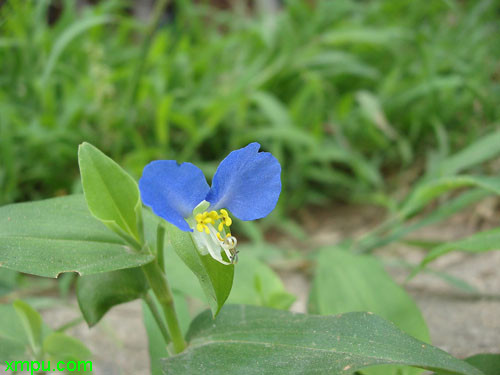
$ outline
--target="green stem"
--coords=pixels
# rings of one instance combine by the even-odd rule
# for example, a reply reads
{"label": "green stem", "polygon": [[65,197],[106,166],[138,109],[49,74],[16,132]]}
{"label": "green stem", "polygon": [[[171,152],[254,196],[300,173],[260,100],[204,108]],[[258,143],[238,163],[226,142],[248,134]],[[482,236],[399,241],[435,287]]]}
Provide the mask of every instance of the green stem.
{"label": "green stem", "polygon": [[163,271],[165,270],[164,254],[164,250],[165,228],[162,224],[163,223],[159,223],[157,229],[157,240],[156,247],[158,263]]}
{"label": "green stem", "polygon": [[64,324],[55,330],[57,332],[63,332],[70,328],[71,328],[78,325],[84,321],[84,318],[82,317],[78,317]]}
{"label": "green stem", "polygon": [[152,17],[149,23],[146,31],[146,35],[142,45],[138,62],[129,87],[128,97],[127,104],[132,105],[135,99],[139,82],[144,70],[145,65],[147,57],[154,35],[159,23],[161,16],[164,12],[170,0],[158,0],[155,7],[153,11]]}
{"label": "green stem", "polygon": [[[400,217],[394,216],[385,220],[374,228],[363,234],[358,238],[354,240],[351,246],[356,252],[360,253],[364,253],[371,252],[377,246],[370,246],[369,241],[374,239],[381,235],[388,230],[395,224],[400,222]],[[366,244],[368,241],[368,247]]]}
{"label": "green stem", "polygon": [[141,267],[142,268],[149,283],[163,310],[169,333],[172,340],[174,352],[175,354],[182,352],[187,346],[181,331],[175,310],[173,296],[169,286],[165,275],[159,265],[157,259],[156,260]]}
{"label": "green stem", "polygon": [[156,304],[150,294],[146,294],[144,298],[144,300],[148,306],[158,326],[166,344],[167,344],[171,341],[168,332],[167,328],[165,325],[164,321],[161,316]]}

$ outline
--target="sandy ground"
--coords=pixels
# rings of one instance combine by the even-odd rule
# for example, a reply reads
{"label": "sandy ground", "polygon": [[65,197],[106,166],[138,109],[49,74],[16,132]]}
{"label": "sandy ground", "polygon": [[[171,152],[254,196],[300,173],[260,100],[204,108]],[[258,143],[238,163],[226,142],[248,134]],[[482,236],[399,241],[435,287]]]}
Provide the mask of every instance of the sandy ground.
{"label": "sandy ground", "polygon": [[[441,270],[463,279],[480,291],[482,296],[473,296],[455,288],[433,275],[421,274],[405,286],[421,309],[430,329],[433,344],[459,357],[464,357],[478,353],[500,353],[500,267],[500,251],[475,255],[453,253],[441,258],[432,265],[435,270]],[[94,373],[98,375],[130,374],[147,375],[149,367],[146,335],[142,324],[140,303],[133,302],[115,308],[95,327],[89,330],[83,323],[68,332],[83,340],[95,354]],[[317,246],[334,243],[345,237],[358,235],[380,220],[380,211],[374,208],[358,207],[337,207],[335,217],[331,216],[331,210],[318,210],[300,215],[307,218],[302,224],[310,236],[309,245]],[[500,225],[497,216],[478,206],[439,225],[424,229],[414,234],[412,238],[432,240],[456,239],[484,228]],[[279,272],[288,290],[299,298],[291,308],[295,311],[305,311],[309,285],[309,278],[299,271]],[[422,253],[414,248],[398,244],[379,250],[378,254],[387,261],[399,259],[415,262],[422,258]],[[73,302],[69,306],[43,312],[44,318],[54,327],[78,316],[77,304]],[[408,271],[389,266],[388,270],[398,282],[403,282]]]}

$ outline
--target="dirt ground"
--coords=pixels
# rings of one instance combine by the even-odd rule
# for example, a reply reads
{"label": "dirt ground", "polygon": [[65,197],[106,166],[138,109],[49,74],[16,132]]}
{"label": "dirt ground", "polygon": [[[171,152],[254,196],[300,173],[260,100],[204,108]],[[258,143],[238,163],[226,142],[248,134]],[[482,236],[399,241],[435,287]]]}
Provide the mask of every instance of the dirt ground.
{"label": "dirt ground", "polygon": [[[482,295],[473,296],[450,285],[433,275],[421,274],[404,286],[414,298],[422,311],[430,330],[433,344],[459,357],[464,357],[478,353],[500,353],[500,250],[477,255],[452,253],[437,260],[431,267],[462,279],[478,289]],[[98,375],[130,374],[139,375],[149,375],[147,340],[141,318],[141,306],[137,301],[114,308],[95,328],[89,330],[83,323],[68,332],[83,340],[95,354],[94,363],[94,373]],[[340,206],[335,208],[319,209],[304,213],[305,221],[301,223],[308,233],[310,246],[318,246],[335,243],[343,238],[356,236],[372,228],[380,220],[381,210],[369,207]],[[496,202],[484,201],[482,203],[438,225],[422,229],[410,237],[425,240],[448,240],[457,239],[477,231],[500,225],[500,216],[491,208],[496,206]],[[298,297],[291,309],[301,312],[305,312],[309,285],[309,278],[299,271],[288,270],[279,272],[287,289]],[[423,257],[422,252],[414,248],[399,244],[394,244],[378,251],[378,255],[389,263],[393,260],[402,259],[415,263]],[[44,311],[44,318],[54,326],[78,317],[77,305],[74,301],[71,306]],[[389,271],[398,282],[403,283],[408,271],[400,268],[388,267]]]}

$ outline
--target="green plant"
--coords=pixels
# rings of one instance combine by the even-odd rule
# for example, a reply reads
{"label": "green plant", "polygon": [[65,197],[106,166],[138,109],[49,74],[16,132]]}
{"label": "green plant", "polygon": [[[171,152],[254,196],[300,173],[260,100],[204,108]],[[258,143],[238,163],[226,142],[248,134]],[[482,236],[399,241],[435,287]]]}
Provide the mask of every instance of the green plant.
{"label": "green plant", "polygon": [[416,3],[411,1],[318,1],[314,7],[303,1],[289,0],[280,12],[269,14],[230,13],[185,1],[176,1],[177,12],[173,21],[161,23],[159,29],[145,25],[124,13],[125,3],[113,0],[78,11],[72,1],[63,1],[62,14],[52,26],[47,24],[48,1],[9,2],[1,8],[2,22],[0,90],[1,129],[0,202],[10,202],[78,191],[74,146],[87,139],[120,161],[137,178],[143,165],[154,158],[198,161],[207,175],[214,173],[214,162],[228,150],[256,140],[279,157],[287,168],[284,175],[285,193],[275,218],[288,210],[333,199],[370,201],[390,206],[390,193],[398,185],[383,178],[418,162],[426,155],[444,157],[490,130],[498,117],[497,43],[495,4],[491,1],[468,3],[436,0]]}
{"label": "green plant", "polygon": [[[481,375],[480,370],[404,333],[388,322],[370,313],[355,313],[323,317],[296,314],[267,308],[235,305],[221,309],[230,292],[233,280],[234,261],[225,256],[224,242],[212,237],[195,223],[189,224],[195,229],[192,236],[175,217],[175,212],[183,212],[183,205],[196,205],[199,199],[198,189],[207,183],[193,181],[193,166],[177,166],[173,172],[181,182],[169,182],[164,173],[157,176],[168,184],[152,192],[163,197],[153,204],[149,195],[149,169],[144,174],[140,193],[135,181],[117,164],[93,146],[85,144],[80,147],[79,156],[85,200],[92,215],[87,211],[83,197],[77,195],[29,203],[9,205],[0,209],[0,259],[3,267],[35,275],[53,277],[69,270],[80,274],[78,298],[84,317],[90,325],[94,324],[115,304],[141,297],[150,310],[145,317],[149,332],[158,331],[150,338],[153,373],[176,374],[194,373],[202,369],[209,374],[235,372],[242,373],[277,373],[298,374],[324,372],[350,374],[373,365],[406,365],[455,374]],[[272,159],[257,152],[254,144],[231,154],[221,165],[213,184],[206,197],[216,208],[219,201],[233,208],[236,216],[247,215],[254,209],[267,210],[277,204],[263,198],[252,166],[271,168],[263,174],[276,173]],[[175,298],[168,280],[172,280],[165,265],[176,260],[171,256],[163,265],[165,232],[179,259],[196,275],[211,309],[192,320],[188,333],[184,337],[175,305]],[[25,326],[36,359],[41,333],[41,319],[24,305],[19,307],[27,311]],[[140,202],[143,194],[155,211],[175,226],[144,210]],[[219,245],[218,255],[195,236],[203,236]],[[236,167],[236,180],[227,180],[227,166]],[[1,347],[11,350],[12,345],[5,336],[0,336]],[[99,285],[103,292],[96,293],[91,285]],[[15,350],[10,357],[25,355]],[[158,360],[160,356],[165,356],[163,367]],[[178,201],[172,210],[167,205]],[[260,193],[252,199],[251,191]],[[241,201],[244,196],[249,200],[246,204]],[[268,208],[258,207],[264,201]],[[198,220],[196,208],[193,216]],[[191,216],[184,216],[189,223]],[[265,159],[266,167],[260,163]]]}

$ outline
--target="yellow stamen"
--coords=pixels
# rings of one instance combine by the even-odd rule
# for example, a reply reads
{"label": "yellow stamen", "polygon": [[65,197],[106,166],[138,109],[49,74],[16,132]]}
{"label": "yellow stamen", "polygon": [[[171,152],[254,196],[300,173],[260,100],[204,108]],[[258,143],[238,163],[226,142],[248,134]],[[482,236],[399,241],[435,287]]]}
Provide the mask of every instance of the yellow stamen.
{"label": "yellow stamen", "polygon": [[[224,241],[223,236],[225,226],[228,230],[232,224],[232,220],[229,216],[227,210],[221,208],[220,213],[214,210],[209,212],[207,211],[195,215],[196,225],[196,229],[200,232],[204,232],[210,235],[210,230],[209,225],[211,224],[215,225],[218,221],[216,236],[222,242]],[[229,232],[225,237],[230,237],[231,235]]]}

